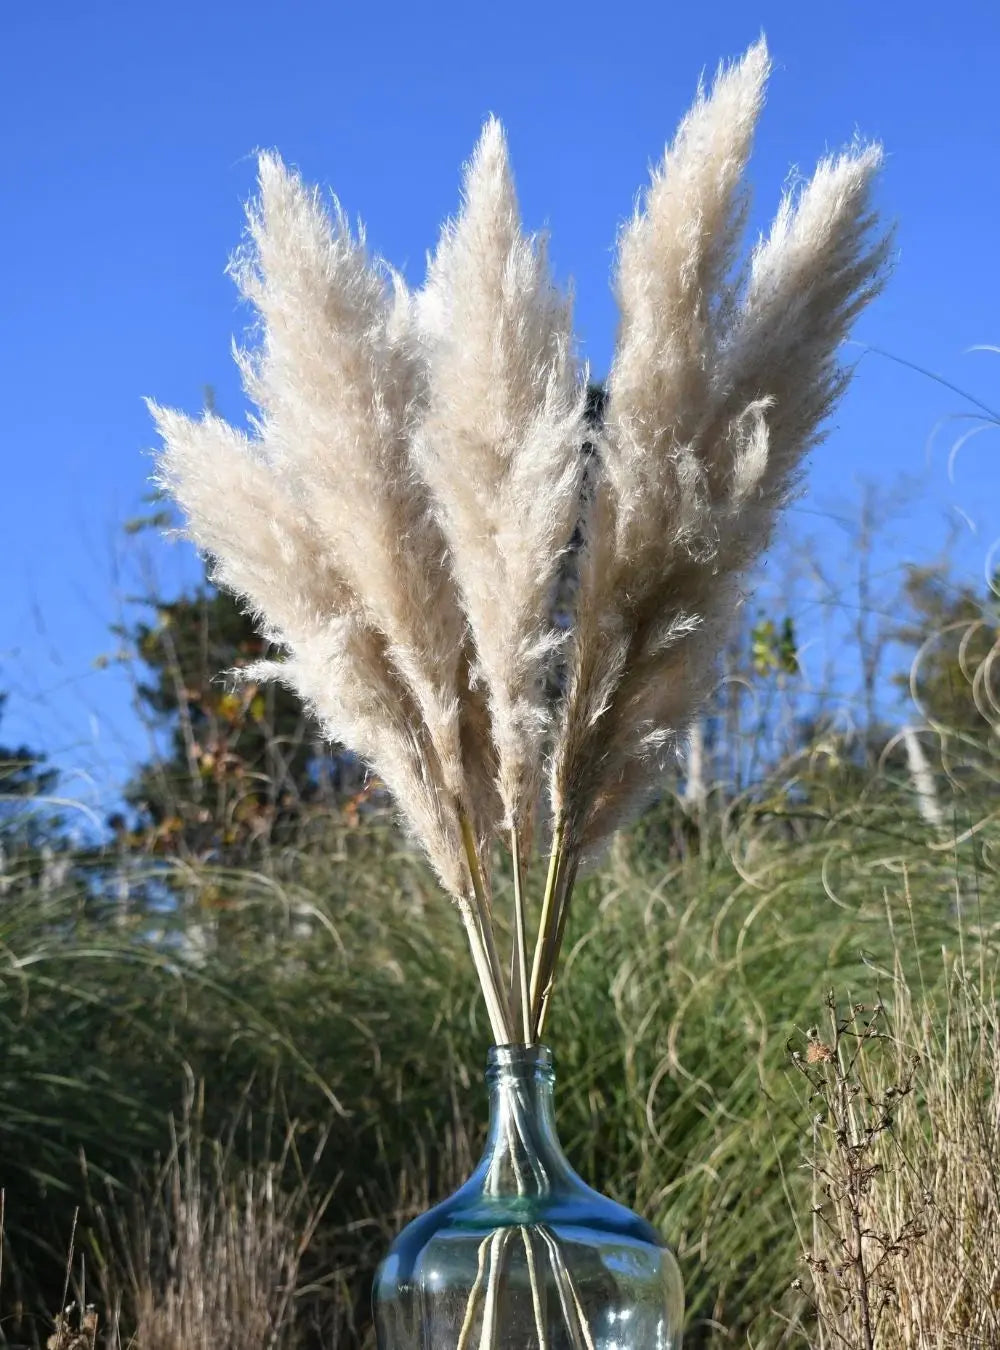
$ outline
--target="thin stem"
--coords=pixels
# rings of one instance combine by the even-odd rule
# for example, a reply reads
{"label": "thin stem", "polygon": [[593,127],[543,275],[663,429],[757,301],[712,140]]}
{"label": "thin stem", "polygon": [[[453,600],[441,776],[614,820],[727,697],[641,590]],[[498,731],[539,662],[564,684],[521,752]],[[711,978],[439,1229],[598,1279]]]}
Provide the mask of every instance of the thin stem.
{"label": "thin stem", "polygon": [[509,1227],[493,1232],[490,1249],[490,1269],[487,1285],[483,1319],[479,1350],[496,1350],[499,1330],[498,1309],[506,1262],[506,1253],[512,1231]]}
{"label": "thin stem", "polygon": [[580,1328],[582,1332],[587,1350],[595,1350],[593,1336],[580,1298],[569,1268],[563,1263],[564,1272],[567,1285],[572,1298],[574,1307]]}
{"label": "thin stem", "polygon": [[578,863],[575,859],[568,864],[559,902],[557,928],[551,957],[549,977],[544,988],[535,1031],[536,1039],[541,1040],[551,1000],[559,958],[566,928],[569,910],[575,884]]}
{"label": "thin stem", "polygon": [[458,902],[477,974],[484,997],[493,1034],[497,1044],[504,1044],[507,1038],[506,1021],[491,970],[481,927],[471,905],[466,898]]}
{"label": "thin stem", "polygon": [[545,1304],[545,1289],[539,1282],[533,1244],[533,1235],[527,1226],[522,1225],[520,1229],[527,1262],[536,1330],[540,1350],[549,1350],[549,1343],[546,1325],[547,1318]]}
{"label": "thin stem", "polygon": [[522,863],[520,851],[520,842],[517,827],[513,826],[510,831],[514,882],[514,970],[512,980],[512,990],[514,1002],[514,1024],[516,1028],[520,1019],[524,1045],[531,1044],[531,1004],[528,980],[525,918]]}
{"label": "thin stem", "polygon": [[549,861],[549,866],[533,960],[530,991],[532,1031],[537,1025],[544,983],[548,975],[547,969],[549,950],[554,939],[556,922],[555,899],[557,884],[563,860],[563,845],[565,834],[565,825],[561,816],[555,824]]}
{"label": "thin stem", "polygon": [[471,878],[486,959],[495,996],[500,1013],[500,1032],[495,1023],[493,1028],[498,1044],[512,1043],[513,1039],[509,1001],[505,995],[502,971],[496,947],[489,901],[487,897],[472,825],[464,811],[459,810],[459,820],[465,852]]}
{"label": "thin stem", "polygon": [[593,1339],[556,1238],[546,1226],[539,1226],[537,1230],[547,1248],[565,1325],[572,1339],[575,1350],[595,1350]]}
{"label": "thin stem", "polygon": [[[533,1157],[533,1151],[527,1145],[526,1115],[523,1102],[516,1098],[513,1117],[508,1121],[508,1135],[512,1168],[514,1172],[519,1196],[527,1195],[527,1190],[515,1134],[519,1135],[535,1176],[536,1185],[541,1186],[545,1179],[540,1162]],[[520,1229],[525,1247],[534,1315],[539,1338],[539,1350],[550,1350],[545,1325],[545,1291],[538,1281],[538,1273],[528,1229],[522,1225]],[[466,1322],[474,1315],[473,1294],[470,1294],[470,1300],[466,1313]],[[495,1193],[498,1179],[487,1177],[487,1189],[493,1184]],[[492,1265],[489,1278],[493,1279]],[[504,1229],[505,1235],[512,1231]]]}
{"label": "thin stem", "polygon": [[[465,1350],[475,1322],[476,1310],[482,1293],[487,1249],[490,1257],[489,1281],[486,1290],[480,1350],[489,1350],[488,1328],[492,1325],[491,1336],[495,1336],[495,1308],[499,1280],[496,1249],[497,1237],[503,1237],[505,1247],[509,1229],[496,1230],[485,1238],[478,1250],[479,1261],[476,1280],[471,1288],[456,1350]],[[525,1194],[525,1186],[516,1161],[516,1149],[511,1139],[511,1155],[520,1194]],[[486,1180],[486,1189],[495,1195],[499,1193],[499,1177],[494,1178],[491,1173]]]}
{"label": "thin stem", "polygon": [[492,1239],[492,1234],[485,1237],[478,1248],[478,1265],[476,1278],[470,1291],[465,1315],[455,1350],[467,1350],[478,1303],[484,1280],[487,1255]]}

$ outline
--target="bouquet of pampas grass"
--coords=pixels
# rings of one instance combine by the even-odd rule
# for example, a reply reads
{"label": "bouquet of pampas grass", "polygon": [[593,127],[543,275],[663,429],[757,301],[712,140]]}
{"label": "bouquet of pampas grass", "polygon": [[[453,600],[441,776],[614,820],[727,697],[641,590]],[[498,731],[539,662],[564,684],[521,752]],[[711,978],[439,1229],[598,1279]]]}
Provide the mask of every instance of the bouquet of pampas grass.
{"label": "bouquet of pampas grass", "polygon": [[[496,1043],[536,1043],[542,1034],[577,873],[655,793],[660,775],[713,686],[716,659],[741,598],[741,582],[762,550],[850,375],[837,355],[855,317],[883,285],[890,243],[871,206],[882,150],[861,142],[821,162],[810,180],[783,197],[771,229],[744,257],[745,171],[770,63],[762,40],[699,92],[619,241],[615,284],[621,323],[599,424],[588,413],[586,377],[575,358],[569,301],[552,284],[543,239],[523,231],[502,126],[490,119],[466,168],[461,212],[445,226],[420,292],[369,252],[335,200],[328,206],[272,153],[260,156],[259,191],[232,274],[259,317],[251,347],[237,356],[254,413],[245,432],[208,413],[197,420],[153,405],[163,444],[158,479],[178,500],[219,584],[241,597],[280,656],[235,673],[246,680],[277,679],[301,694],[331,739],[355,750],[387,786],[464,922]],[[512,952],[503,951],[490,872],[498,841],[513,855]],[[543,895],[525,895],[525,861],[543,840],[550,855]],[[573,624],[556,625],[552,594],[573,566]]]}

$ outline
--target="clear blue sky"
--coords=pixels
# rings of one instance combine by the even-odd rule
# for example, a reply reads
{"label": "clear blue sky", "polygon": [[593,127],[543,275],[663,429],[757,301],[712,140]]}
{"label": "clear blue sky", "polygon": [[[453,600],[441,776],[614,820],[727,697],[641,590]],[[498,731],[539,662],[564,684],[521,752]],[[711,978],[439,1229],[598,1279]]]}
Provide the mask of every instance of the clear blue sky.
{"label": "clear blue sky", "polygon": [[[142,395],[196,410],[209,383],[224,414],[239,418],[243,407],[228,350],[246,321],[222,268],[242,229],[242,204],[253,188],[253,149],[271,145],[365,219],[371,244],[418,282],[442,217],[456,207],[459,168],[489,111],[507,123],[526,222],[551,228],[557,273],[575,284],[579,333],[596,375],[606,372],[615,326],[608,277],[616,229],[692,96],[699,74],[766,31],[776,65],[752,171],[759,229],[793,164],[803,170],[858,131],[883,140],[889,153],[881,204],[899,222],[897,274],[858,335],[1000,403],[1000,356],[965,351],[972,343],[1000,343],[1000,145],[996,78],[1000,65],[1000,6],[990,2],[819,5],[718,0],[711,4],[469,4],[173,3],[6,5],[0,27],[0,99],[5,137],[0,235],[4,270],[0,364],[5,577],[0,592],[0,685],[12,693],[0,740],[28,739],[106,793],[142,745],[122,672],[94,670],[122,594],[139,590],[135,560],[122,559],[121,522],[140,508],[152,438]],[[954,425],[927,442],[938,419],[963,407],[961,399],[900,366],[866,357],[832,439],[816,454],[799,520],[845,550],[814,512],[847,507],[862,476],[889,485],[903,472],[921,477],[923,491],[893,527],[895,547],[924,559],[964,511],[960,558],[973,571],[1000,530],[1000,440],[988,433],[965,449],[950,482],[945,460]],[[149,562],[168,587],[193,571],[182,547],[154,546]]]}

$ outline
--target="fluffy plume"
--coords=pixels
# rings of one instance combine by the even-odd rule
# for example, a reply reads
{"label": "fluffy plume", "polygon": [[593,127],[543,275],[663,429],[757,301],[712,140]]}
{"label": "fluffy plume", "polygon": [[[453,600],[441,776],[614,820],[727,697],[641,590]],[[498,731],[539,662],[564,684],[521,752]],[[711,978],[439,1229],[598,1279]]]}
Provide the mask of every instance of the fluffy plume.
{"label": "fluffy plume", "polygon": [[439,754],[444,782],[452,795],[461,795],[460,714],[456,686],[464,639],[464,622],[444,560],[445,548],[410,456],[409,438],[424,401],[423,369],[414,330],[412,301],[401,279],[393,275],[390,288],[368,260],[362,239],[354,240],[338,203],[330,217],[312,192],[273,155],[260,159],[260,203],[249,214],[250,249],[239,255],[232,269],[247,299],[258,309],[263,327],[263,345],[242,361],[248,391],[260,411],[258,427],[263,452],[308,509],[318,532],[373,625],[385,635],[391,659],[412,690]]}
{"label": "fluffy plume", "polygon": [[294,688],[312,709],[331,740],[347,744],[378,769],[451,894],[462,895],[466,885],[456,821],[447,809],[430,737],[412,695],[390,662],[385,638],[372,624],[301,502],[297,502],[251,442],[214,415],[194,419],[150,405],[164,444],[158,477],[187,514],[191,536],[202,551],[214,559],[214,580],[242,598],[257,616],[263,635],[288,651],[287,660],[258,663],[238,673],[248,678],[276,678]]}
{"label": "fluffy plume", "polygon": [[282,678],[314,708],[329,734],[364,755],[388,784],[453,895],[466,886],[454,803],[460,800],[475,818],[488,809],[481,766],[466,773],[469,729],[475,722],[474,699],[462,698],[467,656],[464,620],[445,560],[445,546],[409,453],[409,438],[424,401],[423,367],[414,334],[412,300],[397,277],[387,282],[367,260],[362,239],[354,239],[337,204],[331,218],[313,193],[274,156],[260,159],[260,200],[249,212],[249,244],[232,266],[241,288],[261,316],[261,344],[239,358],[248,391],[258,409],[252,442],[213,417],[196,423],[172,413],[157,412],[165,446],[160,474],[189,517],[193,537],[215,560],[218,579],[247,600],[289,659],[255,666],[251,676]]}
{"label": "fluffy plume", "polygon": [[419,463],[436,501],[475,646],[476,676],[487,693],[498,762],[498,783],[509,826],[526,822],[536,790],[547,720],[544,686],[557,636],[551,617],[551,598],[559,562],[576,524],[582,456],[584,392],[572,362],[569,305],[552,286],[543,242],[523,235],[504,136],[498,121],[489,120],[466,172],[463,209],[456,223],[446,226],[420,302],[429,371],[429,407],[417,440]]}
{"label": "fluffy plume", "polygon": [[[490,119],[465,173],[462,211],[445,229],[418,296],[383,264],[374,265],[335,201],[331,210],[272,154],[260,158],[260,201],[249,209],[249,240],[231,270],[259,316],[258,342],[238,358],[256,413],[248,436],[210,415],[198,420],[153,407],[164,443],[159,479],[177,498],[220,583],[240,595],[284,656],[242,673],[286,681],[313,707],[330,737],[360,752],[382,776],[461,910],[497,1041],[541,1035],[577,868],[654,792],[664,757],[680,743],[712,686],[715,661],[740,598],[741,579],[768,541],[776,516],[848,379],[836,353],[857,314],[883,284],[888,248],[870,206],[881,150],[860,145],[822,162],[809,183],[783,200],[771,230],[738,266],[747,199],[744,176],[770,64],[763,40],[699,94],[620,239],[616,282],[621,324],[603,412],[593,426],[573,355],[569,303],[552,285],[544,241],[523,233],[502,128]],[[555,830],[529,986],[521,860],[548,750]],[[511,1002],[494,936],[488,870],[491,843],[502,823],[513,833],[515,935]],[[582,514],[572,642],[559,656],[568,676],[555,731],[550,725],[550,669],[562,641],[552,618],[555,588],[570,584],[568,547]]]}
{"label": "fluffy plume", "polygon": [[701,91],[620,243],[617,283],[621,322],[582,566],[570,690],[555,760],[552,795],[580,849],[594,850],[649,798],[663,764],[711,688],[715,660],[739,599],[739,579],[768,542],[777,512],[794,484],[797,469],[847,382],[835,354],[855,315],[883,283],[888,242],[874,232],[869,195],[882,155],[877,147],[858,148],[822,163],[804,190],[783,200],[770,235],[754,250],[746,279],[732,273],[746,206],[743,175],[769,69],[762,40],[739,63],[720,72],[709,96]]}

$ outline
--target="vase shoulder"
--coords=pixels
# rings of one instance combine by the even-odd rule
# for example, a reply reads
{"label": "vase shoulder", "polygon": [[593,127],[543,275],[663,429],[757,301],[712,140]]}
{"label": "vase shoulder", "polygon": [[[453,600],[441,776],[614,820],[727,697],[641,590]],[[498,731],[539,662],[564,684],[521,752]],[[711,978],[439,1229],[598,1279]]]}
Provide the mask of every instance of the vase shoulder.
{"label": "vase shoulder", "polygon": [[628,1208],[604,1196],[578,1178],[575,1186],[561,1184],[545,1195],[520,1196],[508,1193],[492,1195],[473,1179],[448,1198],[416,1218],[400,1232],[392,1246],[401,1270],[411,1267],[423,1249],[435,1239],[479,1235],[507,1227],[544,1227],[560,1233],[588,1234],[588,1240],[613,1239],[665,1248],[665,1242],[650,1223]]}

